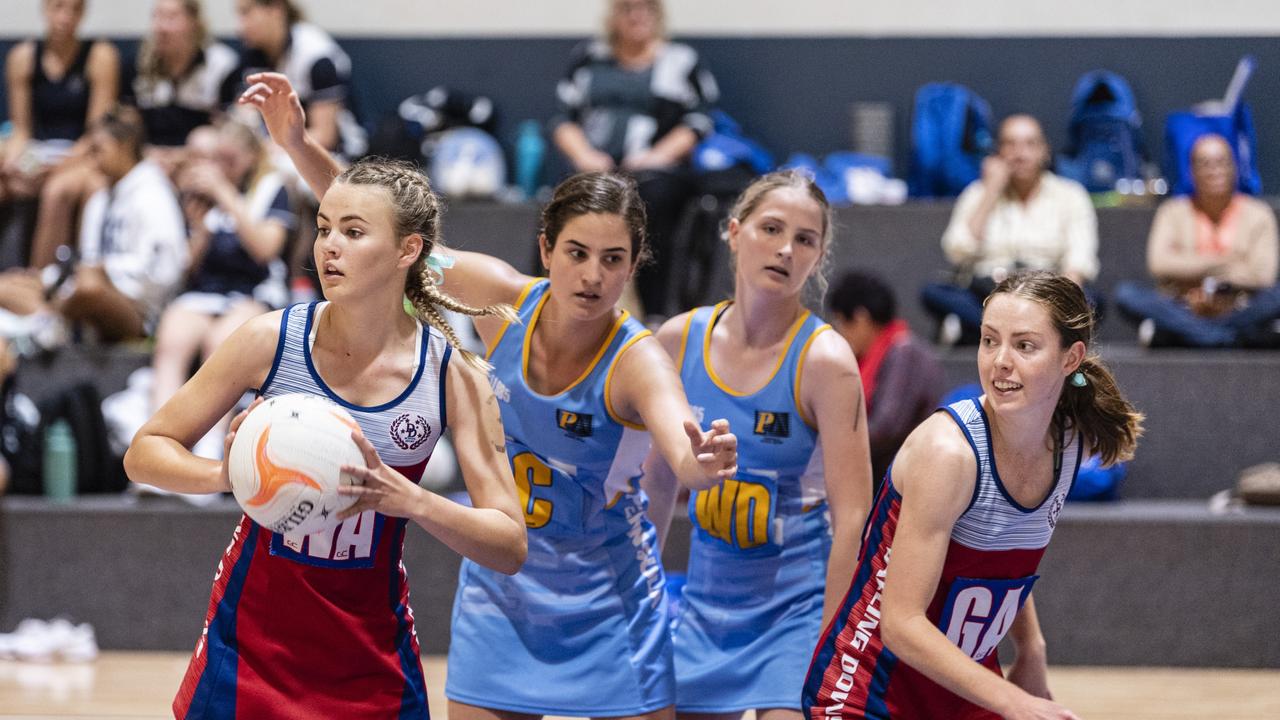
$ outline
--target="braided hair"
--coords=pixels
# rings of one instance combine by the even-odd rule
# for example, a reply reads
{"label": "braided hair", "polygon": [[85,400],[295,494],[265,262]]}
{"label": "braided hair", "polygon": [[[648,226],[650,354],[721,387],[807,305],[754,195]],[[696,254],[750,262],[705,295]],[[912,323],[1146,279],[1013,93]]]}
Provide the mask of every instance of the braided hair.
{"label": "braided hair", "polygon": [[336,178],[335,183],[381,187],[390,194],[394,211],[393,225],[398,238],[418,233],[423,241],[423,249],[409,269],[405,282],[404,293],[417,316],[442,333],[449,343],[462,354],[464,361],[486,373],[491,367],[483,358],[462,348],[460,340],[439,308],[443,308],[470,316],[492,316],[515,322],[515,311],[507,304],[496,304],[478,308],[466,304],[442,292],[438,286],[439,278],[426,262],[432,250],[441,245],[441,227],[442,205],[426,178],[416,166],[406,162],[380,158],[368,158],[356,162]]}

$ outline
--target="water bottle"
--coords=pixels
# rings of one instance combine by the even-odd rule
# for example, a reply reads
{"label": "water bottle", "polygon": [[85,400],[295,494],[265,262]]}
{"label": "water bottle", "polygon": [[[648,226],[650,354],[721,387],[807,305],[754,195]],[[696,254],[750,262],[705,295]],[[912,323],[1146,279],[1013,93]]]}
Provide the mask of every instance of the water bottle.
{"label": "water bottle", "polygon": [[543,163],[546,149],[546,145],[542,136],[539,122],[535,120],[526,120],[521,123],[516,144],[516,182],[527,200],[534,198],[540,185]]}
{"label": "water bottle", "polygon": [[56,502],[69,502],[75,495],[77,484],[77,464],[75,440],[69,423],[64,419],[57,419],[46,428],[44,439],[43,470],[43,485],[45,497]]}

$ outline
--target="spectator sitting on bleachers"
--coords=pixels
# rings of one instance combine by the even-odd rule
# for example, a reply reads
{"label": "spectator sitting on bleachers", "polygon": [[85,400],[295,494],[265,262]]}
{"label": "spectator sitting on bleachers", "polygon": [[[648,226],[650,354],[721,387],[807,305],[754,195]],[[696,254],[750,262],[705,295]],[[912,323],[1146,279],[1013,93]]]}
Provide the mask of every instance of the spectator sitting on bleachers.
{"label": "spectator sitting on bleachers", "polygon": [[89,155],[110,185],[90,198],[85,206],[80,243],[80,259],[72,271],[70,263],[48,267],[42,272],[24,269],[7,271],[0,279],[0,309],[7,311],[7,327],[15,328],[14,316],[24,316],[28,321],[25,332],[47,347],[65,338],[63,321],[84,324],[94,329],[102,340],[111,341],[142,337],[148,332],[184,274],[189,257],[184,224],[173,188],[163,170],[142,158],[144,134],[141,118],[135,109],[118,105],[99,118],[89,130]]}
{"label": "spectator sitting on bleachers", "polygon": [[31,244],[29,264],[37,268],[53,260],[56,247],[72,243],[76,215],[81,203],[103,184],[86,155],[84,137],[87,127],[116,101],[119,90],[120,63],[117,49],[105,40],[87,41],[76,36],[85,11],[85,0],[43,0],[42,7],[47,30],[45,37],[16,44],[7,55],[4,66],[12,132],[0,151],[0,201],[39,196],[40,201]]}
{"label": "spectator sitting on bleachers", "polygon": [[911,332],[905,321],[896,316],[896,301],[891,289],[878,275],[851,270],[842,276],[829,289],[826,299],[829,319],[834,329],[845,338],[854,352],[859,364],[865,398],[874,482],[878,488],[894,456],[912,430],[937,409],[943,388],[943,369],[934,351]]}
{"label": "spectator sitting on bleachers", "polygon": [[665,40],[665,15],[661,0],[611,0],[605,27],[607,38],[590,40],[576,48],[568,70],[556,87],[560,111],[551,124],[555,144],[577,172],[623,169],[634,175],[647,210],[647,234],[655,262],[638,270],[636,281],[644,310],[648,315],[669,316],[669,279],[678,263],[673,256],[672,234],[693,190],[687,161],[700,138],[713,129],[705,110],[719,96],[715,80],[690,46]]}
{"label": "spectator sitting on bleachers", "polygon": [[[183,211],[191,229],[192,263],[184,292],[165,308],[157,328],[150,411],[163,405],[187,379],[195,355],[206,359],[226,337],[250,317],[285,306],[288,296],[281,253],[296,221],[281,175],[273,171],[257,133],[241,123],[229,120],[216,130],[201,128],[191,134],[193,148],[178,177]],[[204,157],[205,134],[217,132],[215,156]]]}
{"label": "spectator sitting on bleachers", "polygon": [[187,135],[195,128],[209,124],[233,102],[239,89],[239,57],[235,51],[209,36],[202,13],[200,0],[156,0],[152,10],[150,35],[143,40],[138,54],[133,77],[127,88],[128,100],[141,111],[149,145],[147,157],[172,172],[180,162]]}
{"label": "spectator sitting on bleachers", "polygon": [[921,296],[927,309],[941,321],[940,340],[945,344],[977,342],[984,298],[999,281],[1022,269],[1046,270],[1062,274],[1083,287],[1091,305],[1098,309],[1100,299],[1087,284],[1099,274],[1097,216],[1086,191],[1079,183],[1059,177],[1048,170],[1051,154],[1039,122],[1029,115],[1017,114],[1005,118],[999,129],[997,153],[984,160],[980,177],[959,195],[941,244],[957,275],[955,284],[934,283],[926,286]]}
{"label": "spectator sitting on bleachers", "polygon": [[1229,142],[1217,134],[1205,134],[1191,148],[1192,196],[1164,200],[1156,213],[1149,236],[1147,251],[1148,268],[1158,287],[1131,282],[1120,283],[1115,290],[1115,301],[1122,313],[1139,324],[1139,341],[1144,344],[1227,347],[1265,343],[1275,335],[1270,326],[1280,317],[1280,288],[1276,284],[1279,247],[1276,215],[1265,202],[1236,191],[1236,167]]}
{"label": "spectator sitting on bleachers", "polygon": [[263,71],[278,71],[288,77],[306,112],[307,132],[324,147],[348,159],[357,158],[366,152],[367,136],[350,109],[351,62],[348,56],[327,32],[313,24],[305,22],[302,11],[294,0],[236,0],[239,37],[244,46],[241,62],[245,75]]}

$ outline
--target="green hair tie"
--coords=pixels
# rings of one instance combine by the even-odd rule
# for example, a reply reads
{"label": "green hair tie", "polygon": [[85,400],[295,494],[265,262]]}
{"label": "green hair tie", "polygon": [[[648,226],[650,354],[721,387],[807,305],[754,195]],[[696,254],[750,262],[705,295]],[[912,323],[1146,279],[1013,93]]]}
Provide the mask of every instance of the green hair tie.
{"label": "green hair tie", "polygon": [[429,272],[433,275],[432,280],[435,285],[442,285],[444,281],[443,277],[445,270],[453,267],[455,263],[455,257],[432,252],[428,254],[425,262]]}

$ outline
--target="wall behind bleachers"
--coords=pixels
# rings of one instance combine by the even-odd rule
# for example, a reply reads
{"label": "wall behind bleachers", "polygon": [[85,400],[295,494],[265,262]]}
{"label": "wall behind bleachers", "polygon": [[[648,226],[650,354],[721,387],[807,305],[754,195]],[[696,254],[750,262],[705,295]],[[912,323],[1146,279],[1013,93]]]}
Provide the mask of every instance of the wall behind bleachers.
{"label": "wall behind bleachers", "polygon": [[[1231,0],[1210,5],[1191,0],[1167,0],[1152,14],[1149,3],[1088,1],[1040,4],[1032,14],[1025,3],[1002,0],[957,4],[936,0],[883,4],[830,0],[790,3],[786,14],[777,13],[777,3],[755,0],[747,2],[669,2],[672,28],[676,35],[698,47],[723,88],[721,106],[781,156],[796,151],[822,153],[849,145],[849,104],[854,101],[888,101],[896,111],[895,156],[898,173],[905,173],[911,98],[918,85],[938,79],[967,83],[988,99],[998,115],[1025,109],[1043,118],[1051,143],[1064,142],[1069,96],[1076,77],[1093,68],[1106,67],[1124,74],[1134,85],[1146,123],[1148,152],[1161,159],[1163,120],[1167,113],[1222,94],[1237,59],[1248,52],[1258,56],[1260,72],[1245,97],[1255,106],[1264,182],[1280,177],[1280,128],[1280,85],[1270,80],[1280,69],[1280,14],[1270,0]],[[575,42],[598,29],[601,4],[570,0],[530,3],[507,0],[478,3],[418,3],[405,0],[367,0],[354,15],[345,2],[303,2],[314,19],[340,37],[354,61],[357,105],[367,122],[387,115],[402,97],[442,84],[493,96],[503,116],[498,133],[509,142],[519,119],[549,117],[554,109],[553,87]],[[91,1],[85,31],[121,39],[130,57],[146,25],[150,0]],[[10,0],[0,32],[0,52],[6,52],[15,39],[39,30],[38,0]],[[207,8],[214,31],[226,37],[235,33],[231,0],[213,0]],[[0,115],[7,111],[0,88]]]}

